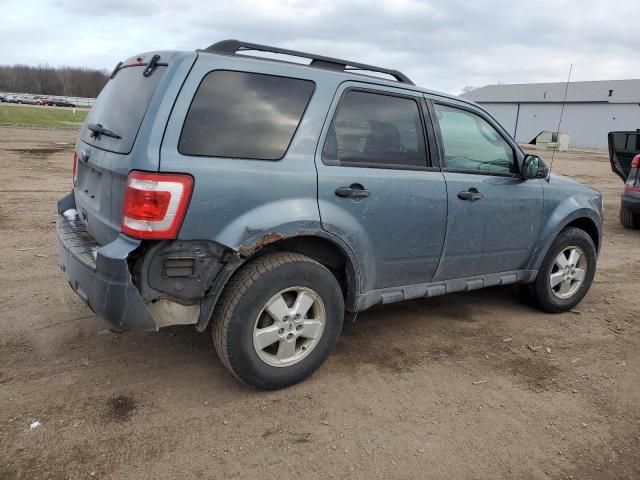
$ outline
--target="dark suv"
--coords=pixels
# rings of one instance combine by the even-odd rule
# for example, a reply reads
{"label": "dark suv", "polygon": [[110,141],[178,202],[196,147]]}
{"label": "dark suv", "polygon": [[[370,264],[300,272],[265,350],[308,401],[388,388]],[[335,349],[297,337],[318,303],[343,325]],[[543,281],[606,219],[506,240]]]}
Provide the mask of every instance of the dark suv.
{"label": "dark suv", "polygon": [[628,131],[610,132],[608,136],[609,152],[612,169],[625,183],[623,193],[621,198],[620,221],[624,227],[632,229],[640,229],[640,130],[635,131]]}
{"label": "dark suv", "polygon": [[[306,378],[325,360],[339,336],[345,314],[349,319],[371,306],[504,284],[523,283],[543,310],[558,313],[572,308],[584,297],[594,277],[602,227],[601,193],[567,178],[550,174],[540,157],[525,154],[488,112],[467,100],[419,88],[400,72],[323,56],[228,40],[195,52],[162,51],[139,55],[118,64],[83,125],[74,155],[73,191],[59,201],[58,238],[61,267],[73,289],[115,328],[155,330],[168,325],[191,324],[203,332],[211,321],[214,346],[223,363],[242,381],[263,388],[281,388]],[[304,57],[309,64],[288,61],[292,57]]]}

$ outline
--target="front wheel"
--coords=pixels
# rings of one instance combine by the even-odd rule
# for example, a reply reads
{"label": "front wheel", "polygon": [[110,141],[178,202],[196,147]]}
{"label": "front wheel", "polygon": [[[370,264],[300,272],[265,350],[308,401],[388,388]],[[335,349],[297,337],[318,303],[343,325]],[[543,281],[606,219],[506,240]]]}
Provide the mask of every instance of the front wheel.
{"label": "front wheel", "polygon": [[585,231],[574,227],[569,227],[562,231],[554,241],[543,261],[536,280],[531,289],[534,299],[543,310],[552,313],[558,313],[568,311],[577,305],[584,298],[592,283],[596,269],[597,254],[593,240]]}
{"label": "front wheel", "polygon": [[245,383],[259,388],[274,389],[290,386],[310,376],[325,360],[336,343],[342,327],[344,311],[344,301],[340,286],[332,273],[318,262],[299,254],[282,252],[266,255],[248,263],[240,268],[226,286],[214,311],[212,322],[212,332],[215,349],[223,364],[238,378]]}

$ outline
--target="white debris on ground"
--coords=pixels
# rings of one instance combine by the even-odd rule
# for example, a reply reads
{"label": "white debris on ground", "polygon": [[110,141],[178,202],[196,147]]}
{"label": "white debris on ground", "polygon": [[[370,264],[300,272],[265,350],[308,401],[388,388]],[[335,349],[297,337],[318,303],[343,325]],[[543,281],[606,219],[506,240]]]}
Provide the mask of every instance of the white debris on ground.
{"label": "white debris on ground", "polygon": [[42,425],[40,421],[34,419],[30,424],[29,428],[30,430],[34,430],[41,427]]}

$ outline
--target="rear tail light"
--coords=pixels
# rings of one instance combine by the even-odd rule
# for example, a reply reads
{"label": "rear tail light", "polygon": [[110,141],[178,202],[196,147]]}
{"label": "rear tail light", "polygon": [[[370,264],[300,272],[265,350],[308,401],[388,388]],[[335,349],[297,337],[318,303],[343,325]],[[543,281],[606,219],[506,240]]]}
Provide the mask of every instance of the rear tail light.
{"label": "rear tail light", "polygon": [[78,156],[76,152],[74,150],[73,157],[73,186],[75,187],[77,184],[77,166]]}
{"label": "rear tail light", "polygon": [[[625,185],[625,191],[629,192],[640,193],[640,183],[638,180],[638,171],[635,172],[632,170],[627,181]],[[640,154],[635,155],[631,163],[631,169],[640,169]]]}
{"label": "rear tail light", "polygon": [[121,220],[121,231],[132,237],[142,239],[175,239],[183,221],[191,196],[193,188],[193,179],[190,175],[177,174],[149,173],[145,172],[135,171],[129,174],[125,190],[123,210]]}

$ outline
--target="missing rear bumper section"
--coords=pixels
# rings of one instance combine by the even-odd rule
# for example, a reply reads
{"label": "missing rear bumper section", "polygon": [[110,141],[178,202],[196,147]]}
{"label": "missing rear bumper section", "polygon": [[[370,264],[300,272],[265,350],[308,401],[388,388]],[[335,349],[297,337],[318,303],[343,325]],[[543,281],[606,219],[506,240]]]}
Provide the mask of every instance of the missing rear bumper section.
{"label": "missing rear bumper section", "polygon": [[[78,220],[70,221],[60,214],[57,221],[58,247],[60,267],[71,287],[93,311],[108,321],[118,330],[157,330],[157,325],[138,291],[132,283],[127,264],[127,256],[138,247],[139,242],[120,235],[111,243],[102,247],[89,244],[87,238],[82,235],[81,224]],[[94,253],[88,254],[86,249],[91,249]]]}
{"label": "missing rear bumper section", "polygon": [[[58,237],[58,251],[60,266],[70,286],[91,309],[119,330],[157,330],[161,327],[179,324],[197,324],[200,318],[200,303],[203,299],[204,294],[199,298],[176,298],[170,294],[166,295],[157,290],[147,289],[150,295],[142,295],[146,292],[134,284],[129,265],[131,257],[136,255],[142,245],[140,241],[120,234],[113,242],[106,245],[100,245],[89,235],[81,221],[71,215],[63,216],[63,212],[75,209],[73,194],[69,194],[58,202],[58,219],[56,223],[56,229]],[[179,262],[177,267],[168,273],[180,275],[185,272]],[[189,291],[194,295],[199,295],[192,287]],[[184,277],[184,283],[188,283],[190,277]]]}

